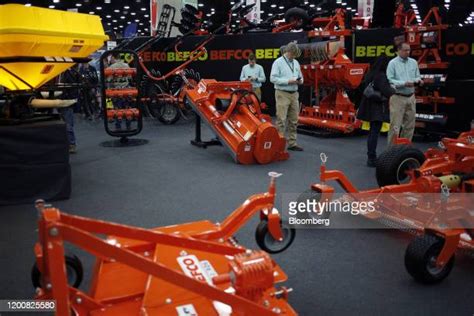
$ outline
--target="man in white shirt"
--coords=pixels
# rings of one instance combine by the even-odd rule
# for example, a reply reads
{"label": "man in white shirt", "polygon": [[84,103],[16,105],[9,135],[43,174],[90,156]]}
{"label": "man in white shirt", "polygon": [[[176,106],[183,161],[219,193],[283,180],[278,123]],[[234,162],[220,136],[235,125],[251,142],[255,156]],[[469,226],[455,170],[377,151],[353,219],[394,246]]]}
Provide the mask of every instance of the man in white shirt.
{"label": "man in white shirt", "polygon": [[266,78],[263,67],[260,65],[256,64],[256,59],[255,54],[251,53],[248,58],[248,64],[242,67],[242,69],[240,77],[240,81],[248,81],[252,83],[254,93],[255,93],[261,102],[261,88],[262,84],[266,81]]}
{"label": "man in white shirt", "polygon": [[276,111],[277,120],[276,121],[277,128],[282,135],[288,134],[288,150],[299,151],[303,151],[303,148],[297,145],[297,131],[298,117],[300,109],[299,100],[298,85],[303,85],[303,76],[301,71],[299,62],[295,59],[302,53],[295,42],[290,42],[286,47],[282,56],[275,60],[272,66],[270,80],[274,85],[275,89]]}

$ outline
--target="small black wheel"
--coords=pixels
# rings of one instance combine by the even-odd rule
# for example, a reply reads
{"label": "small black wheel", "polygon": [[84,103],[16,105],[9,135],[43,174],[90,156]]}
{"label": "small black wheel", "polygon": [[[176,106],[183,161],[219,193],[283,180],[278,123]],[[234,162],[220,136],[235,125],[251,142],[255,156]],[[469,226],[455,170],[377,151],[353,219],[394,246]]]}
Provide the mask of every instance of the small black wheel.
{"label": "small black wheel", "polygon": [[376,177],[379,187],[390,185],[408,183],[411,178],[407,175],[407,171],[419,168],[425,160],[424,153],[412,146],[404,145],[395,145],[390,147],[379,156],[376,165]]}
{"label": "small black wheel", "polygon": [[[298,204],[303,203],[307,204],[308,206],[308,203],[320,202],[322,196],[321,192],[317,192],[311,189],[309,189],[300,194],[297,200]],[[327,219],[331,218],[330,217],[330,212],[326,211],[319,215],[318,213],[310,212],[299,213],[298,217],[303,218]]]}
{"label": "small black wheel", "polygon": [[440,252],[444,244],[444,240],[434,235],[424,235],[415,238],[408,246],[405,255],[405,267],[409,274],[418,282],[426,284],[432,284],[440,282],[446,278],[450,273],[453,267],[455,259],[454,254],[443,267],[437,267],[435,263]]}
{"label": "small black wheel", "polygon": [[279,253],[285,250],[293,243],[295,236],[295,229],[286,227],[286,225],[282,225],[283,239],[282,241],[278,241],[273,238],[270,233],[268,229],[268,224],[267,220],[262,220],[257,227],[256,232],[256,241],[259,247],[263,250],[269,253],[274,254]]}
{"label": "small black wheel", "polygon": [[159,105],[157,113],[157,117],[159,121],[166,125],[171,125],[175,123],[179,120],[181,115],[177,105],[167,102],[159,102]]}
{"label": "small black wheel", "polygon": [[[78,288],[82,282],[83,278],[83,266],[80,260],[77,256],[73,255],[66,255],[65,260],[67,276],[68,284],[74,288]],[[41,279],[41,273],[37,266],[37,263],[35,262],[32,268],[31,274],[32,282],[34,288],[42,288]]]}

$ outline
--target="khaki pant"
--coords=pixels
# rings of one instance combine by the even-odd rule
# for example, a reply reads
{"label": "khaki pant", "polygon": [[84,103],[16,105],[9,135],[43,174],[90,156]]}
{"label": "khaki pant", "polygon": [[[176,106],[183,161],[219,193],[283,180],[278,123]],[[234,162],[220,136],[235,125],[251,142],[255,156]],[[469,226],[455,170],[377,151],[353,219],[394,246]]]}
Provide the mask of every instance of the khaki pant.
{"label": "khaki pant", "polygon": [[261,88],[259,87],[254,89],[254,93],[255,93],[259,101],[262,101],[261,95],[262,96]]}
{"label": "khaki pant", "polygon": [[388,146],[392,145],[394,138],[400,136],[400,137],[409,139],[411,141],[414,133],[416,116],[416,99],[414,95],[408,97],[397,95],[393,95],[390,99],[389,103],[390,105],[390,129],[388,135]]}
{"label": "khaki pant", "polygon": [[298,92],[292,93],[284,92],[286,91],[276,90],[275,92],[276,106],[276,115],[277,117],[276,124],[279,131],[282,135],[288,134],[287,141],[288,139],[288,146],[292,147],[296,145],[298,117],[300,108],[299,105],[299,96]]}

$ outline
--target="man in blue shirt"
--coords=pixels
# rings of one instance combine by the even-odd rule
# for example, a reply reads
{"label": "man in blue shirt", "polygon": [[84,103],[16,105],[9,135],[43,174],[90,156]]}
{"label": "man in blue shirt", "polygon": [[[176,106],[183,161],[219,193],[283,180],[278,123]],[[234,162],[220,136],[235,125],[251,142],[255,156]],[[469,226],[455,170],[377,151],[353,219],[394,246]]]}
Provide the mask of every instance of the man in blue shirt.
{"label": "man in blue shirt", "polygon": [[397,48],[398,56],[391,60],[387,68],[387,77],[391,85],[396,89],[396,93],[390,99],[390,129],[388,135],[388,145],[393,144],[394,138],[399,136],[403,138],[407,138],[411,141],[414,133],[416,116],[416,109],[415,86],[419,85],[423,85],[417,61],[409,57],[410,53],[410,46],[406,43],[400,43]]}
{"label": "man in blue shirt", "polygon": [[303,151],[302,147],[298,146],[296,141],[297,135],[297,131],[298,117],[300,109],[299,101],[298,86],[303,84],[303,76],[301,71],[299,62],[295,59],[302,53],[295,42],[290,42],[286,47],[282,56],[275,60],[272,66],[270,80],[274,85],[275,89],[276,111],[277,120],[276,121],[277,128],[282,135],[288,134],[288,150],[299,151]]}
{"label": "man in blue shirt", "polygon": [[240,77],[240,81],[247,81],[252,82],[253,90],[261,102],[261,89],[262,83],[266,82],[266,78],[263,67],[260,65],[256,64],[256,59],[255,54],[251,53],[248,58],[248,64],[242,67],[242,69]]}

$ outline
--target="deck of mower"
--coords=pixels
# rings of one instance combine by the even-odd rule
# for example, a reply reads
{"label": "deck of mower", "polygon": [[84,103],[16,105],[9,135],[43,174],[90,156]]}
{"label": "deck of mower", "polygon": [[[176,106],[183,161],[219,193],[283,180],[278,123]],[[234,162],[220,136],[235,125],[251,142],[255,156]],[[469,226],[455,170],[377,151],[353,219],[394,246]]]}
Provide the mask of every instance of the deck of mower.
{"label": "deck of mower", "polygon": [[[274,207],[276,193],[275,179],[280,174],[270,173],[271,181],[267,192],[251,196],[220,224],[208,220],[151,229],[144,229],[66,214],[37,200],[36,206],[40,214],[39,227],[39,240],[35,247],[36,262],[33,268],[32,277],[37,299],[55,299],[57,316],[72,315],[220,315],[297,315],[286,300],[291,289],[283,287],[277,288],[275,284],[286,281],[287,276],[268,254],[281,252],[292,244],[296,231],[282,226],[279,213]],[[89,293],[78,290],[83,274],[82,264],[76,256],[65,255],[64,242],[69,242],[97,257]],[[233,235],[256,213],[260,214],[260,221],[256,233],[257,244],[267,252],[248,249],[238,244]]]}
{"label": "deck of mower", "polygon": [[[405,256],[405,265],[408,272],[418,281],[424,283],[435,283],[441,281],[448,276],[453,266],[455,253],[459,247],[467,251],[474,251],[474,218],[472,214],[472,198],[474,191],[474,130],[462,134],[456,139],[443,138],[438,147],[430,149],[425,154],[410,145],[408,141],[402,141],[392,146],[379,157],[376,172],[379,188],[360,192],[347,178],[342,171],[334,170],[326,170],[326,155],[321,155],[322,163],[320,170],[320,183],[311,185],[311,189],[299,196],[301,200],[308,199],[320,201],[330,201],[335,190],[333,186],[327,185],[327,181],[336,181],[347,194],[350,199],[361,201],[376,201],[376,208],[374,212],[369,212],[362,214],[371,219],[376,219],[391,226],[415,231],[419,235],[408,246]],[[329,212],[322,215],[328,217]]]}
{"label": "deck of mower", "polygon": [[[265,164],[288,159],[289,155],[286,150],[286,140],[272,123],[271,119],[268,115],[262,114],[260,102],[253,92],[250,82],[220,82],[210,79],[203,79],[193,88],[187,89],[186,94],[187,101],[197,114],[196,129],[196,137],[192,144],[203,148],[212,145],[224,145],[237,163],[246,164]],[[218,140],[207,142],[201,141],[200,121],[206,122],[217,136]]]}

